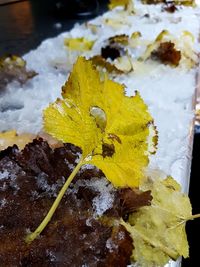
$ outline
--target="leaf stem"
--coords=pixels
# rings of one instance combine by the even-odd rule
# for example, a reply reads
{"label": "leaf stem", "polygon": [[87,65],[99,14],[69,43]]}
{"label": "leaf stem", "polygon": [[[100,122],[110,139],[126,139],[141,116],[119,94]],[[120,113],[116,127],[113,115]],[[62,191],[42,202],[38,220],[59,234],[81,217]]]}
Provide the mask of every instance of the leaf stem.
{"label": "leaf stem", "polygon": [[171,229],[178,227],[182,224],[186,223],[187,221],[192,220],[199,218],[200,218],[200,214],[194,214],[196,215],[192,215],[184,219],[180,219],[182,220],[177,224],[171,227]]}
{"label": "leaf stem", "polygon": [[55,212],[62,198],[69,186],[73,179],[80,169],[83,164],[84,164],[84,160],[82,159],[81,158],[79,162],[70,175],[61,189],[58,195],[50,209],[47,214],[43,220],[34,232],[27,235],[25,239],[26,243],[30,243],[36,238],[37,238],[47,225],[51,219]]}
{"label": "leaf stem", "polygon": [[186,221],[193,220],[197,218],[200,218],[200,214],[194,214],[196,215],[192,215],[186,218]]}
{"label": "leaf stem", "polygon": [[122,219],[120,222],[127,230],[130,234],[134,241],[135,235],[140,237],[145,242],[149,244],[154,247],[159,249],[169,256],[171,258],[175,260],[177,259],[178,255],[173,249],[169,248],[166,246],[162,244],[162,242],[157,241],[153,240],[146,235],[145,235],[135,227],[130,225],[131,224],[124,222]]}

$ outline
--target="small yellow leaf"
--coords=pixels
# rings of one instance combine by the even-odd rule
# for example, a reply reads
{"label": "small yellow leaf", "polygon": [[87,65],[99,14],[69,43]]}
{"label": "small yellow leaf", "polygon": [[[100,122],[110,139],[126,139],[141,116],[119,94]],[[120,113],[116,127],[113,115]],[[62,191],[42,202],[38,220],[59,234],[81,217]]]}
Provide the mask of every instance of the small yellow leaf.
{"label": "small yellow leaf", "polygon": [[95,42],[96,41],[85,39],[87,38],[81,37],[79,38],[65,38],[64,40],[64,44],[71,50],[75,50],[83,52],[86,51],[91,50]]}
{"label": "small yellow leaf", "polygon": [[55,137],[65,142],[73,143],[81,148],[83,153],[83,162],[94,165],[101,169],[109,180],[116,186],[129,186],[131,187],[138,186],[140,180],[143,176],[143,169],[148,163],[148,157],[147,153],[148,147],[149,126],[152,122],[152,118],[149,113],[145,104],[138,93],[132,97],[125,96],[124,91],[124,86],[107,79],[101,81],[98,73],[94,67],[91,61],[87,61],[80,56],[74,66],[68,81],[63,88],[62,96],[62,100],[58,99],[55,103],[51,104],[44,112],[44,127],[46,131]]}

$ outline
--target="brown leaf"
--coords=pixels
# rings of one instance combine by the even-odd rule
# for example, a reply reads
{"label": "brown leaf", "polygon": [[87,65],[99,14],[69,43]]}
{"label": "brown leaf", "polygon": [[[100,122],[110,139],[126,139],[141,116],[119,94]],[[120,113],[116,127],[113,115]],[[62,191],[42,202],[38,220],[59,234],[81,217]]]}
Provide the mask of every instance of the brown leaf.
{"label": "brown leaf", "polygon": [[108,62],[102,57],[97,55],[98,56],[95,56],[91,58],[90,59],[94,65],[99,67],[104,68],[110,73],[122,74],[124,72],[120,70],[116,67],[116,66]]}
{"label": "brown leaf", "polygon": [[121,53],[120,52],[120,47],[115,46],[111,45],[107,45],[106,47],[102,47],[101,52],[101,54],[102,58],[106,59],[111,58],[109,59],[114,60],[119,57],[120,57]]}
{"label": "brown leaf", "polygon": [[124,188],[126,189],[121,189],[119,193],[119,196],[122,208],[122,217],[126,214],[132,213],[133,212],[144,206],[149,206],[151,203],[152,198],[150,189],[149,191],[142,192],[138,190],[129,188]]}
{"label": "brown leaf", "polygon": [[129,36],[125,34],[119,34],[121,35],[116,35],[111,37],[108,39],[111,44],[116,43],[118,43],[124,45],[128,45],[129,41]]}
{"label": "brown leaf", "polygon": [[1,83],[0,86],[0,91],[4,89],[8,83],[14,80],[16,80],[22,84],[24,84],[27,80],[32,78],[38,74],[34,71],[30,71],[26,69],[26,61],[20,57],[19,57],[15,55],[7,55],[9,56],[4,56],[0,58],[0,79]]}
{"label": "brown leaf", "polygon": [[174,2],[166,2],[162,8],[162,11],[167,11],[169,13],[173,13],[178,10]]}
{"label": "brown leaf", "polygon": [[181,52],[175,49],[175,44],[170,41],[168,42],[164,42],[160,43],[160,44],[157,50],[155,50],[151,53],[151,57],[154,59],[159,60],[163,63],[165,64],[169,64],[174,66],[178,66],[181,59]]}

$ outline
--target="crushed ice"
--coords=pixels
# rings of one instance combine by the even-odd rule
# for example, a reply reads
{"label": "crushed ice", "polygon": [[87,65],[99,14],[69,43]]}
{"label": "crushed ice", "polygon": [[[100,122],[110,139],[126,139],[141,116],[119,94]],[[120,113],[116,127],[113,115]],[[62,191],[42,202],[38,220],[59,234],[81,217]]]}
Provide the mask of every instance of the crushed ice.
{"label": "crushed ice", "polygon": [[[58,189],[60,189],[64,183],[65,182],[65,178],[63,176],[62,179],[58,179],[55,184],[50,185],[47,180],[48,176],[44,173],[40,173],[36,178],[38,187],[45,191],[49,196],[53,197],[57,197]],[[32,197],[36,197],[37,199],[37,192],[32,191]]]}
{"label": "crushed ice", "polygon": [[87,180],[79,180],[74,186],[74,190],[78,191],[78,188],[76,187],[84,186],[93,190],[99,194],[93,199],[93,203],[92,204],[95,215],[99,216],[103,215],[104,212],[112,207],[114,199],[114,194],[115,190],[112,185],[107,179],[103,177],[100,178],[96,177],[91,178],[93,179]]}

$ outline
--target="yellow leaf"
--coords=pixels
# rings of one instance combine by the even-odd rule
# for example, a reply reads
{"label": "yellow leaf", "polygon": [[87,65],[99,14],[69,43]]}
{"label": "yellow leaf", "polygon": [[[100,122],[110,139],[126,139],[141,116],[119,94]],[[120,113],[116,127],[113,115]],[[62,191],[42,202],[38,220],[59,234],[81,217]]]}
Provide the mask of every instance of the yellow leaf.
{"label": "yellow leaf", "polygon": [[25,133],[18,135],[16,131],[15,130],[12,130],[8,131],[0,133],[0,150],[6,149],[9,146],[13,146],[15,144],[21,149],[23,149],[27,143],[31,142],[35,136],[32,134]]}
{"label": "yellow leaf", "polygon": [[143,169],[148,163],[148,154],[147,156],[148,145],[147,141],[149,134],[149,127],[152,122],[152,118],[149,113],[145,104],[138,93],[133,97],[127,97],[124,93],[124,86],[107,79],[101,81],[98,73],[90,61],[86,61],[84,58],[80,57],[75,64],[68,81],[63,88],[62,96],[62,100],[58,99],[55,103],[51,104],[44,112],[44,127],[47,132],[64,142],[69,142],[81,147],[83,154],[83,164],[93,164],[102,170],[110,181],[116,186],[129,186],[131,187],[138,186],[140,180],[143,176]]}
{"label": "yellow leaf", "polygon": [[124,7],[124,10],[130,15],[135,13],[134,4],[133,0],[110,0],[109,7],[109,9],[112,9],[118,6],[120,6]]}
{"label": "yellow leaf", "polygon": [[130,0],[110,0],[109,7],[111,9],[112,9],[118,6],[125,6],[125,7],[129,5]]}
{"label": "yellow leaf", "polygon": [[151,190],[153,198],[151,206],[142,207],[138,212],[132,214],[129,218],[129,223],[122,222],[130,233],[134,241],[134,245],[133,258],[142,266],[163,266],[171,259],[175,260],[180,256],[188,257],[188,245],[185,230],[185,224],[188,219],[192,218],[191,205],[188,196],[184,195],[180,190],[180,186],[170,177],[168,177],[164,180],[156,179],[153,181],[148,178],[143,185],[142,190]]}
{"label": "yellow leaf", "polygon": [[95,42],[96,41],[85,39],[87,38],[81,37],[79,38],[65,38],[64,40],[64,44],[71,50],[75,50],[83,52],[86,51],[91,50]]}
{"label": "yellow leaf", "polygon": [[123,56],[116,58],[114,63],[115,67],[124,73],[128,73],[132,71],[133,71],[133,67],[132,60],[131,56],[127,55],[125,56]]}

